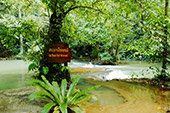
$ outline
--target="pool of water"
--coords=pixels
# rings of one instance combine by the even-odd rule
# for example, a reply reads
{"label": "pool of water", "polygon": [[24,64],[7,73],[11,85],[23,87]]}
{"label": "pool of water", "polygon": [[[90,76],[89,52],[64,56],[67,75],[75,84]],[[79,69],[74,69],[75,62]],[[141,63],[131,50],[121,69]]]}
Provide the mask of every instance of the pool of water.
{"label": "pool of water", "polygon": [[[94,99],[93,98],[90,102],[90,104],[97,105],[111,105],[125,103],[126,101],[126,100],[120,93],[113,89],[108,87],[102,86],[98,88],[97,89],[90,92],[89,93],[90,95],[94,95],[94,98],[96,98],[96,100]],[[85,80],[87,79],[81,78],[79,81],[78,85],[77,87],[81,90],[83,90],[90,87],[94,86],[95,84],[90,83]]]}
{"label": "pool of water", "polygon": [[[121,102],[117,104],[103,104],[105,105],[96,104],[89,106],[88,105],[82,106],[87,109],[86,110],[87,113],[166,113],[169,109],[170,111],[170,92],[168,91],[162,91],[159,89],[155,87],[151,86],[143,85],[135,83],[131,83],[122,81],[115,81],[117,80],[110,81],[104,82],[106,81],[102,81],[90,79],[85,79],[87,80],[86,82],[94,84],[99,85],[112,89],[116,90],[116,92],[120,92],[117,94],[124,98],[124,99],[118,102]],[[108,98],[112,96],[112,94],[107,94],[108,101],[111,103],[117,100],[117,96],[116,98]],[[100,97],[98,98],[102,100],[103,98],[101,99]],[[102,91],[105,92],[105,90]]]}
{"label": "pool of water", "polygon": [[17,88],[26,86],[25,81],[26,80],[30,77],[27,69],[29,64],[26,62],[22,60],[7,60],[5,61],[0,61],[0,90],[9,89]]}
{"label": "pool of water", "polygon": [[[73,61],[68,65],[72,68],[76,68],[77,67],[82,68],[82,70],[85,68],[100,68],[103,70],[101,71],[92,73],[80,74],[82,78],[80,80],[77,87],[78,87],[82,90],[89,87],[96,85],[101,85],[101,87],[95,90],[90,92],[90,94],[95,95],[98,99],[96,100],[94,99],[90,101],[88,105],[82,106],[86,109],[87,113],[143,113],[165,113],[166,110],[170,109],[170,93],[166,92],[160,93],[159,89],[152,87],[139,85],[139,84],[128,83],[119,81],[103,81],[103,79],[109,79],[118,78],[122,79],[130,77],[131,74],[134,73],[140,74],[143,70],[145,70],[150,66],[156,66],[160,67],[162,65],[158,63],[154,64],[145,62],[131,62],[127,64],[117,65],[116,66],[110,65],[95,65],[85,62]],[[28,70],[27,70],[29,63],[22,60],[9,60],[5,61],[0,61],[0,90],[11,89],[22,87],[26,86],[25,81],[29,79],[31,73],[28,73]],[[149,78],[153,77],[153,75],[148,75]],[[75,76],[77,75],[73,75],[71,76]]]}

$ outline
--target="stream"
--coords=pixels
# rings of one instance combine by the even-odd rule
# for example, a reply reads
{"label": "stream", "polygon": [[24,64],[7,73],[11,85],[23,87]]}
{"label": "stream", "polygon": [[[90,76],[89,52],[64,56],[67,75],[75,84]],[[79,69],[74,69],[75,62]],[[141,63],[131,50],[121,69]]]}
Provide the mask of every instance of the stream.
{"label": "stream", "polygon": [[[86,77],[95,79],[100,80],[105,80],[120,79],[124,79],[131,78],[132,73],[133,74],[135,74],[139,75],[138,78],[143,77],[142,73],[146,73],[144,77],[151,78],[153,77],[153,74],[146,72],[142,72],[147,69],[149,68],[147,67],[154,66],[160,67],[162,65],[159,63],[149,63],[141,61],[136,61],[128,62],[128,64],[114,65],[94,65],[90,63],[73,60],[73,61],[69,63],[69,66],[72,68],[82,68],[83,71],[83,68],[99,68],[103,70],[104,71],[94,72],[96,73],[77,74],[77,75],[81,75],[83,77],[87,76]],[[21,60],[7,60],[3,61],[0,61],[0,90],[10,89],[22,87],[26,86],[25,81],[29,79],[31,74],[32,73],[29,73],[27,68],[28,68],[29,63],[25,61]],[[168,65],[169,69],[170,69],[170,65]],[[72,76],[76,76],[76,75],[72,75]],[[170,70],[168,71],[170,72]]]}
{"label": "stream", "polygon": [[[132,74],[134,78],[153,78],[154,76],[151,70],[149,70],[149,67],[156,67],[160,68],[161,67],[161,63],[150,63],[143,61],[127,61],[127,63],[118,65],[94,65],[90,63],[77,61],[74,61],[69,64],[71,66],[69,67],[75,68],[79,67],[86,68],[100,68],[104,70],[96,73],[90,73],[80,75],[82,76],[89,76],[87,77],[100,80],[104,80],[121,79],[125,79],[132,78]],[[170,72],[170,64],[168,64],[167,67],[169,68],[168,72]]]}
{"label": "stream", "polygon": [[[144,74],[146,78],[151,78],[155,76],[149,72],[145,72],[146,69],[151,66],[155,66],[159,67],[162,65],[159,63],[150,63],[139,61],[134,61],[130,62],[130,60],[127,64],[115,65],[94,65],[90,63],[73,60],[73,61],[68,64],[72,68],[81,68],[83,72],[83,70],[87,68],[94,69],[101,69],[100,71],[88,73],[80,74],[71,74],[74,76],[80,75],[81,77],[77,87],[82,90],[95,85],[101,85],[101,87],[95,90],[90,92],[90,94],[94,95],[94,99],[91,100],[88,104],[83,106],[86,110],[87,113],[97,113],[95,112],[102,113],[165,113],[165,111],[170,110],[170,91],[165,92],[161,92],[158,88],[147,86],[140,85],[136,83],[129,83],[121,81],[113,80],[111,79],[127,79],[132,77],[131,74],[137,74],[138,79],[144,77],[143,74]],[[27,70],[29,63],[22,60],[7,60],[5,61],[0,61],[0,90],[4,91],[10,89],[21,88],[26,86],[25,81],[29,80],[31,74]],[[170,68],[170,65],[167,66]]]}

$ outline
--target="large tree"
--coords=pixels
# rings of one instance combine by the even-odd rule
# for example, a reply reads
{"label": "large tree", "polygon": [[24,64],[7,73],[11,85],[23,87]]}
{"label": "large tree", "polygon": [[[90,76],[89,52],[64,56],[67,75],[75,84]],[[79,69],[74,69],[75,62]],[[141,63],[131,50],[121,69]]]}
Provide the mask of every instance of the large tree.
{"label": "large tree", "polygon": [[[78,0],[42,0],[43,4],[44,2],[50,10],[49,13],[51,13],[49,21],[49,25],[48,34],[45,39],[46,40],[43,52],[45,52],[46,48],[46,44],[52,43],[56,43],[63,42],[62,35],[61,37],[61,32],[63,24],[64,19],[65,19],[69,12],[71,12],[71,11],[79,8],[84,9],[89,9],[100,12],[100,11],[98,8],[94,7],[94,4],[100,1],[94,1],[88,0],[90,1]],[[43,53],[40,61],[40,65],[39,70],[40,72],[38,77],[40,78],[40,75],[45,74],[47,78],[50,82],[55,81],[61,82],[62,79],[66,78],[68,82],[69,80],[70,82],[70,74],[67,68],[62,66],[61,64],[56,64],[48,63],[45,54]]]}

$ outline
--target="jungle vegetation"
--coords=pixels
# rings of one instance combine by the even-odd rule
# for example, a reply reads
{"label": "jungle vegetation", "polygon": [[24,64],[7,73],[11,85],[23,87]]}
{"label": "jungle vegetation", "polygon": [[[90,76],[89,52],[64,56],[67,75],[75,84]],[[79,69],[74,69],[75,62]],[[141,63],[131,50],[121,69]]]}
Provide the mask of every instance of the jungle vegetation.
{"label": "jungle vegetation", "polygon": [[48,75],[47,78],[50,82],[55,81],[61,82],[61,80],[65,78],[70,82],[70,77],[68,68],[60,64],[48,64],[44,52],[47,44],[52,43],[64,42],[68,43],[71,49],[73,58],[96,60],[106,64],[114,64],[122,60],[127,59],[146,60],[160,62],[162,63],[161,73],[157,76],[162,80],[170,78],[166,73],[167,65],[170,61],[170,40],[169,33],[170,29],[169,2],[168,0],[0,0],[0,57],[8,57],[12,55],[18,55],[23,56],[33,62],[28,69],[38,72],[36,78],[41,79],[41,75]]}

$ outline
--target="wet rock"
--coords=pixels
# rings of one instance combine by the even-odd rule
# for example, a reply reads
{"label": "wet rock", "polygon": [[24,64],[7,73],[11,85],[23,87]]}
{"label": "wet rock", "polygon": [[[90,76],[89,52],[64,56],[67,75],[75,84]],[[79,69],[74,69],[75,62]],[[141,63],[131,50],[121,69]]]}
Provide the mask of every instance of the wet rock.
{"label": "wet rock", "polygon": [[7,90],[0,91],[0,109],[1,113],[39,113],[44,105],[48,102],[45,101],[38,100],[30,101],[29,102],[29,98],[28,98],[31,93],[36,91],[39,90],[35,87],[31,86],[28,87],[20,88],[17,89]]}

